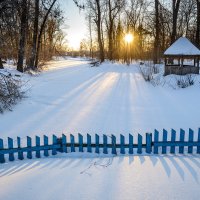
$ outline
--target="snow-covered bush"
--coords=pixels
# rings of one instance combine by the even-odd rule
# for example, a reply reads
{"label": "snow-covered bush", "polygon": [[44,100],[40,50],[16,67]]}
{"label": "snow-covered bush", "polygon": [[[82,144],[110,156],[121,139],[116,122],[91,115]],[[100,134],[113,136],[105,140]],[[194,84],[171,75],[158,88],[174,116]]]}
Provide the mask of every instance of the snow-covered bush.
{"label": "snow-covered bush", "polygon": [[145,80],[145,81],[149,81],[153,80],[154,76],[154,74],[158,74],[159,72],[159,66],[156,65],[151,62],[146,62],[144,63],[140,62],[140,70]]}
{"label": "snow-covered bush", "polygon": [[191,74],[188,74],[184,76],[178,76],[176,79],[177,86],[180,88],[185,88],[189,86],[194,85],[195,81],[195,76]]}
{"label": "snow-covered bush", "polygon": [[15,76],[11,76],[13,75],[10,73],[1,73],[0,71],[0,113],[3,113],[4,110],[11,110],[12,106],[17,103],[17,101],[21,99],[24,96],[24,92],[20,89],[22,88],[22,83],[19,77]]}

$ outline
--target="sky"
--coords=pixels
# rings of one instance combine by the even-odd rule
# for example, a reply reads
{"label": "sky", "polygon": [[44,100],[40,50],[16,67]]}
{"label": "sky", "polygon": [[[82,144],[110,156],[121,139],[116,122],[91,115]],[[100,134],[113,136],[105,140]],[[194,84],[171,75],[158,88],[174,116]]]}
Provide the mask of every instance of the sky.
{"label": "sky", "polygon": [[64,31],[67,33],[67,37],[69,47],[75,49],[73,50],[78,50],[80,45],[80,42],[82,39],[87,37],[87,29],[84,12],[82,10],[81,13],[74,3],[73,0],[60,0],[61,9],[64,11],[65,22],[65,26],[66,24],[68,28],[65,27]]}

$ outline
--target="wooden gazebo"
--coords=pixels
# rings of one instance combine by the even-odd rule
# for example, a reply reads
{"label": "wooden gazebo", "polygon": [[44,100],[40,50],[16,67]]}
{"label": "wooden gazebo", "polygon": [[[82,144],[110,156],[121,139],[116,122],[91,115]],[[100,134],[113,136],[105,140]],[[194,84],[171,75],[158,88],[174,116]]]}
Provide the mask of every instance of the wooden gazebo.
{"label": "wooden gazebo", "polygon": [[[164,52],[165,62],[165,71],[164,75],[175,74],[179,75],[194,74],[199,74],[199,64],[200,50],[190,42],[187,38],[183,37],[181,37],[176,41]],[[184,63],[184,60],[187,60],[193,60],[193,61],[188,63]]]}

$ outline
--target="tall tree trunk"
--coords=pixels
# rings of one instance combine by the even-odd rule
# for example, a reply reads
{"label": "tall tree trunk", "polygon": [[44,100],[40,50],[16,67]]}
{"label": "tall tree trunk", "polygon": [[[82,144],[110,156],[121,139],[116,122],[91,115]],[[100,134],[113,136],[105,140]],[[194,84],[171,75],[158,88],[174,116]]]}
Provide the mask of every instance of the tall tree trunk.
{"label": "tall tree trunk", "polygon": [[108,32],[109,48],[109,60],[113,60],[113,26],[112,11],[111,4],[111,0],[108,1],[109,15],[109,23]]}
{"label": "tall tree trunk", "polygon": [[23,0],[21,6],[22,7],[21,22],[20,39],[19,45],[18,56],[17,70],[21,72],[23,72],[24,71],[23,66],[24,57],[25,53],[26,40],[27,26],[27,0]]}
{"label": "tall tree trunk", "polygon": [[5,68],[3,67],[3,63],[1,57],[0,58],[0,69],[1,69]]}
{"label": "tall tree trunk", "polygon": [[172,32],[171,39],[171,43],[172,45],[175,41],[177,36],[177,22],[178,14],[180,3],[181,0],[172,0],[173,8],[172,7],[173,11],[173,17]]}
{"label": "tall tree trunk", "polygon": [[156,31],[154,45],[154,64],[157,64],[158,63],[159,53],[159,41],[160,43],[159,38],[160,34],[159,19],[159,0],[155,0],[155,29]]}
{"label": "tall tree trunk", "polygon": [[33,39],[32,44],[32,48],[31,55],[29,63],[29,67],[34,70],[35,68],[35,64],[34,66],[36,56],[37,48],[38,31],[38,27],[39,15],[39,6],[40,0],[35,0],[35,9],[34,24]]}
{"label": "tall tree trunk", "polygon": [[197,2],[197,17],[196,32],[196,46],[199,47],[200,47],[200,43],[199,45],[200,41],[200,0],[196,0]]}
{"label": "tall tree trunk", "polygon": [[102,38],[101,35],[102,37],[101,32],[102,32],[101,29],[102,31],[101,26],[101,11],[100,4],[100,0],[96,0],[97,8],[97,26],[98,40],[100,55],[100,61],[103,62],[104,62],[105,57],[104,56],[104,51]]}
{"label": "tall tree trunk", "polygon": [[47,18],[48,20],[48,15],[49,15],[53,7],[57,0],[53,0],[53,1],[46,14],[44,18],[39,32],[37,44],[37,50],[36,54],[35,63],[34,67],[37,68],[38,66],[39,59],[40,47],[42,40],[42,34],[46,24]]}
{"label": "tall tree trunk", "polygon": [[93,58],[94,57],[93,52],[93,44],[92,31],[91,17],[91,14],[89,14],[88,18],[89,16],[89,28],[90,42],[90,57]]}

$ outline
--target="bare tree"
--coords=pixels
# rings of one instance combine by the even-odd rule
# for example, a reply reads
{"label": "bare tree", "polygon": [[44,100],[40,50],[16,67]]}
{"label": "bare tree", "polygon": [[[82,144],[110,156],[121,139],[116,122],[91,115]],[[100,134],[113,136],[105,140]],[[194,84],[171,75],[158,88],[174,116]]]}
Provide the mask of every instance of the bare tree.
{"label": "bare tree", "polygon": [[51,11],[57,0],[53,0],[50,5],[50,6],[47,11],[42,22],[42,24],[40,28],[39,35],[38,34],[37,48],[35,60],[35,64],[34,67],[37,68],[38,66],[39,59],[40,47],[42,39],[42,34],[44,30],[48,17]]}
{"label": "bare tree", "polygon": [[98,40],[100,55],[100,61],[103,62],[104,62],[105,57],[104,52],[104,50],[102,38],[102,14],[100,0],[95,0],[96,6],[96,17],[95,21],[97,28]]}
{"label": "bare tree", "polygon": [[29,63],[29,67],[33,69],[35,69],[35,65],[34,65],[36,57],[37,49],[38,32],[39,20],[39,10],[40,0],[35,0],[35,4],[34,17],[34,22],[33,37],[32,46],[31,55]]}
{"label": "bare tree", "polygon": [[172,12],[173,16],[172,29],[171,40],[171,44],[174,43],[175,39],[176,41],[177,31],[177,22],[179,9],[181,0],[172,0]]}
{"label": "bare tree", "polygon": [[197,6],[197,15],[196,20],[197,18],[196,23],[196,44],[199,48],[200,44],[200,0],[196,0]]}
{"label": "bare tree", "polygon": [[108,40],[108,53],[109,51],[108,58],[111,60],[113,60],[114,45],[115,31],[115,21],[117,17],[117,16],[121,11],[125,5],[125,1],[123,0],[107,0],[109,1],[105,1],[107,8],[107,13],[106,22],[107,26]]}
{"label": "bare tree", "polygon": [[28,4],[27,0],[22,0],[21,9],[22,7],[21,22],[20,39],[19,45],[18,56],[17,70],[21,72],[25,71],[24,70],[23,64],[24,60],[25,52],[26,42],[27,26],[27,17],[28,7],[27,2]]}
{"label": "bare tree", "polygon": [[159,19],[159,0],[155,0],[155,33],[156,31],[155,35],[154,48],[154,64],[157,64],[159,56],[159,42],[160,44],[159,38],[160,34]]}

